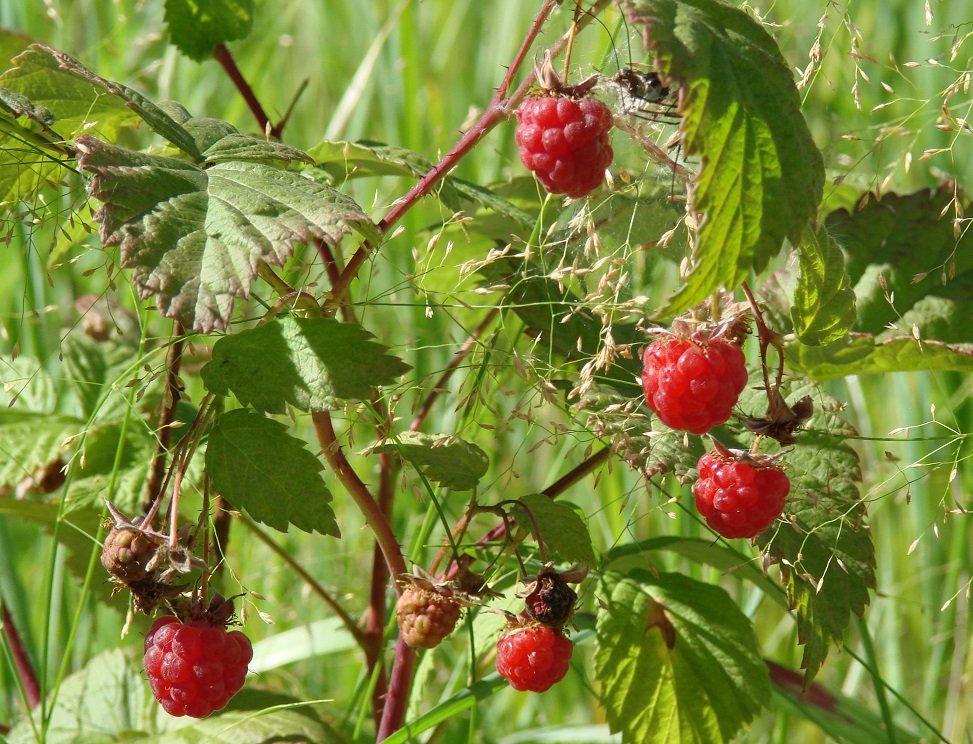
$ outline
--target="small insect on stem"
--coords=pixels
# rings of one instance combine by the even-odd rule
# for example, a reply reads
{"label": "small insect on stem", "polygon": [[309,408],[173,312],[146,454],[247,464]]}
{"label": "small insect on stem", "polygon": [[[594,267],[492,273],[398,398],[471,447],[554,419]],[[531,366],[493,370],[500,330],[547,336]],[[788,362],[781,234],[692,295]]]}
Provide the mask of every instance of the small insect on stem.
{"label": "small insect on stem", "polygon": [[607,86],[619,99],[619,116],[628,116],[663,124],[676,124],[680,119],[673,97],[674,92],[669,86],[664,85],[659,75],[653,71],[642,71],[629,67],[622,67],[616,75],[606,79]]}

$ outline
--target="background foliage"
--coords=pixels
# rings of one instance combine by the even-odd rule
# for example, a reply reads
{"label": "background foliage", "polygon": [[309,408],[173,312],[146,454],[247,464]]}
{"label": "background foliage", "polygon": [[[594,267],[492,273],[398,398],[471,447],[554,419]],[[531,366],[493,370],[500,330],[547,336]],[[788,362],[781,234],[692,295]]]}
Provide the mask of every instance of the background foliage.
{"label": "background foliage", "polygon": [[[698,606],[713,608],[729,595],[739,608],[707,619],[720,626],[752,622],[777,684],[744,738],[748,741],[892,741],[877,722],[895,720],[898,740],[961,741],[971,725],[969,598],[973,552],[969,538],[971,397],[968,202],[961,189],[973,183],[968,13],[952,2],[785,2],[754,10],[801,79],[800,106],[824,163],[823,206],[827,235],[849,251],[842,280],[836,246],[824,233],[800,241],[801,296],[788,351],[788,368],[825,382],[815,401],[842,435],[838,450],[808,440],[793,464],[804,479],[814,479],[823,457],[850,479],[860,466],[875,555],[875,587],[865,619],[846,628],[847,608],[809,640],[787,612],[783,591],[751,566],[749,548],[713,542],[676,477],[657,476],[650,481],[616,461],[567,491],[612,570],[652,569],[637,586],[608,573],[584,587],[572,674],[543,697],[515,693],[489,677],[468,687],[471,657],[491,645],[501,622],[482,615],[419,665],[409,719],[440,721],[442,740],[606,741],[617,710],[597,704],[591,675],[612,661],[598,636],[627,639],[626,617],[593,618],[599,597],[619,595],[648,606],[664,597],[680,608],[699,581]],[[29,472],[64,455],[64,440],[83,429],[86,460],[63,504],[16,498],[17,473],[4,474],[0,513],[0,593],[48,690],[72,671],[114,680],[120,714],[90,722],[101,733],[140,728],[193,742],[216,731],[158,719],[124,649],[136,648],[148,622],[138,618],[123,642],[124,606],[89,568],[93,535],[80,532],[107,488],[132,512],[154,444],[134,413],[159,401],[169,332],[90,232],[91,216],[65,217],[85,201],[80,181],[4,215],[5,259],[0,300],[7,399],[0,446]],[[411,210],[350,292],[359,319],[378,340],[348,339],[383,385],[405,371],[382,348],[413,365],[396,405],[407,418],[471,332],[485,320],[490,331],[462,367],[425,428],[474,441],[490,461],[485,474],[473,449],[462,453],[484,498],[528,497],[550,486],[598,443],[588,427],[624,433],[629,418],[588,421],[584,410],[563,404],[577,377],[571,348],[537,347],[522,331],[558,324],[582,296],[595,317],[623,321],[638,299],[592,277],[526,277],[505,297],[512,311],[490,316],[505,278],[502,264],[468,270],[511,232],[529,232],[540,209],[534,183],[522,177],[510,124],[504,124],[464,159],[437,196]],[[255,5],[250,36],[238,17],[232,52],[273,121],[283,116],[304,80],[308,84],[286,125],[285,142],[310,154],[339,188],[377,220],[490,100],[537,9],[526,2],[308,2]],[[332,499],[313,522],[274,536],[245,519],[230,541],[228,593],[245,592],[246,631],[257,643],[253,709],[270,708],[278,689],[319,704],[273,713],[285,719],[235,723],[234,734],[262,741],[259,726],[292,728],[311,740],[368,737],[366,677],[351,637],[282,553],[338,596],[353,618],[365,611],[372,546],[361,515],[337,483],[308,470]],[[72,55],[106,81],[120,81],[150,101],[177,100],[191,116],[224,118],[237,132],[260,137],[245,103],[220,66],[205,54],[207,28],[175,50],[162,32],[166,3],[95,0],[35,3],[0,1],[0,26]],[[280,450],[299,461],[316,448],[306,412],[311,403],[365,395],[330,389],[321,370],[296,370],[291,388],[254,385],[254,370],[232,365],[248,358],[247,333],[269,335],[291,350],[301,334],[290,319],[216,340],[194,338],[185,363],[189,400],[223,388],[265,412],[296,408],[294,437],[280,441]],[[645,225],[676,222],[669,171],[647,165],[643,149],[614,134],[619,164],[646,188],[631,198],[624,190],[592,208],[604,235],[618,238],[603,255],[630,265],[656,306],[677,286],[678,237],[668,248],[638,250],[658,237]],[[453,523],[464,513],[466,473],[414,458],[401,481],[418,498],[395,511],[393,526],[411,560],[427,566],[439,547],[438,519]],[[573,60],[586,72],[644,59],[636,34],[613,10],[579,37]],[[797,273],[788,258],[763,251],[760,295],[780,327],[788,327]],[[98,136],[131,148],[162,145],[125,105],[107,98]],[[112,320],[127,332],[95,345],[84,333],[74,302],[88,294],[113,297]],[[585,394],[589,411],[636,396],[632,362],[620,358]],[[477,184],[496,183],[513,206],[484,217],[484,230],[471,234],[455,213]],[[23,702],[5,641],[0,672],[0,724],[22,715]],[[48,732],[51,742],[84,706],[85,680],[73,676],[59,688],[64,705]],[[326,283],[313,253],[298,246],[281,270],[295,285]],[[562,338],[582,339],[583,360],[605,348],[601,326],[572,315]],[[365,406],[348,409],[342,433],[362,448],[373,444]],[[799,696],[802,663],[821,664],[829,641],[843,648],[828,657],[809,696]],[[810,345],[837,339],[850,316],[840,289],[856,291],[855,333],[839,347]],[[715,58],[705,75],[745,86],[759,70],[724,69]],[[86,108],[58,121],[66,138],[96,113]],[[563,13],[548,25],[539,44],[550,45],[568,28]],[[860,508],[841,482],[827,482],[836,503]],[[193,376],[209,358],[228,360],[218,375]],[[840,575],[854,575],[869,556],[847,555]],[[4,35],[4,63],[27,43]],[[750,274],[735,263],[709,284]],[[781,532],[768,549],[782,551],[797,537]],[[339,149],[321,140],[386,143]],[[370,228],[355,214],[335,230]],[[661,438],[660,463],[680,447]],[[802,316],[801,307],[828,307],[829,315]],[[281,515],[249,513],[271,527]],[[219,449],[205,460],[217,479]],[[120,436],[127,442],[124,463],[115,456]],[[513,587],[512,563],[497,583]],[[713,286],[691,283],[688,290],[704,296]],[[826,566],[796,568],[817,579]],[[813,583],[794,585],[799,604]],[[689,725],[717,730],[689,714]],[[678,622],[695,623],[690,607]],[[571,234],[570,213],[558,225]]]}

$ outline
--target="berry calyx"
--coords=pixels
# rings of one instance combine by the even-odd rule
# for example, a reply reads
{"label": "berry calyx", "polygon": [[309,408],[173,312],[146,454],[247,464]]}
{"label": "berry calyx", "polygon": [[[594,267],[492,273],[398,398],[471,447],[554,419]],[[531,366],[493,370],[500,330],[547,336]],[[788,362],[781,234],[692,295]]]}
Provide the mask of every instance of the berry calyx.
{"label": "berry calyx", "polygon": [[518,123],[514,137],[518,145],[521,162],[534,173],[548,192],[578,198],[588,195],[603,182],[605,170],[613,160],[613,151],[609,142],[609,133],[613,125],[612,114],[605,104],[593,98],[576,99],[566,94],[525,97],[516,111]]}
{"label": "berry calyx", "polygon": [[237,630],[228,632],[225,624],[208,617],[203,617],[184,623],[174,616],[163,616],[156,619],[145,639],[143,666],[148,677],[153,695],[169,715],[203,718],[226,706],[230,699],[243,687],[247,673],[247,666],[253,655],[251,642],[245,634]]}
{"label": "berry calyx", "polygon": [[543,625],[529,625],[510,628],[503,633],[498,641],[496,663],[497,671],[518,691],[544,692],[565,677],[574,648],[572,642],[563,635],[563,630]]}
{"label": "berry calyx", "polygon": [[728,451],[705,453],[698,462],[699,478],[692,488],[696,507],[711,528],[726,538],[751,538],[769,528],[782,513],[790,487],[789,479],[780,468],[772,464],[773,459],[747,455],[731,456]]}
{"label": "berry calyx", "polygon": [[643,353],[643,370],[641,378],[646,403],[666,426],[699,434],[705,433],[713,427],[726,422],[747,382],[746,360],[739,346],[724,340],[695,340],[666,335],[657,339],[647,346]]}
{"label": "berry calyx", "polygon": [[428,649],[434,648],[453,631],[461,615],[461,603],[448,588],[433,585],[427,582],[406,583],[396,605],[396,618],[402,638],[410,647]]}

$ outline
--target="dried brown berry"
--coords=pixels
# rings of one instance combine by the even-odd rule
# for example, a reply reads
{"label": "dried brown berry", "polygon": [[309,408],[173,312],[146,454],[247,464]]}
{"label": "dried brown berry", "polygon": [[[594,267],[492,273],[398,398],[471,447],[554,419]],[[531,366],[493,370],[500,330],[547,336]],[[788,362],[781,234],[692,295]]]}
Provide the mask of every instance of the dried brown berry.
{"label": "dried brown berry", "polygon": [[516,595],[525,599],[525,613],[530,619],[547,626],[559,628],[570,622],[578,595],[567,583],[579,583],[586,576],[586,571],[573,570],[560,574],[553,568],[553,564],[549,563],[543,566],[535,577],[527,577],[523,581],[527,586]]}
{"label": "dried brown berry", "polygon": [[150,536],[136,529],[115,527],[110,531],[105,541],[101,559],[102,565],[113,577],[126,584],[143,581],[151,575],[147,567],[160,544]]}

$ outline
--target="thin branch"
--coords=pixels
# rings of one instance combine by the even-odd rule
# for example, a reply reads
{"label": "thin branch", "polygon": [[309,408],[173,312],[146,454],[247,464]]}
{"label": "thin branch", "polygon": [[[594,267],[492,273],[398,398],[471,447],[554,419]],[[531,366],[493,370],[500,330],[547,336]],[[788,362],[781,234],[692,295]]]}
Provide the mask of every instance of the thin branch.
{"label": "thin branch", "polygon": [[228,49],[224,44],[220,43],[214,48],[213,55],[224,69],[244,99],[257,122],[259,129],[264,132],[273,132],[269,119],[264,111],[253,90],[240,71]]}
{"label": "thin branch", "polygon": [[415,650],[408,646],[400,635],[396,642],[394,659],[389,687],[381,722],[378,731],[376,741],[380,742],[388,737],[402,726],[408,704],[409,691],[411,684],[417,654]]}
{"label": "thin branch", "polygon": [[[388,521],[367,487],[349,463],[337,439],[329,412],[325,411],[312,412],[312,421],[324,456],[332,470],[355,501],[380,546],[391,576],[397,576],[407,572],[401,549]],[[400,591],[396,585],[396,592]]]}
{"label": "thin branch", "polygon": [[461,363],[472,351],[476,346],[485,330],[492,324],[499,312],[499,307],[493,307],[487,315],[473,331],[468,338],[456,353],[441,376],[436,382],[421,405],[411,425],[409,430],[415,432],[420,430],[431,408]]}
{"label": "thin branch", "polygon": [[159,495],[165,474],[167,460],[166,456],[172,439],[172,424],[182,388],[179,373],[185,341],[182,337],[183,328],[180,322],[176,321],[173,327],[174,340],[169,348],[166,359],[166,379],[162,405],[163,409],[160,416],[156,446],[150,470],[150,475],[147,485],[146,495],[142,510],[144,512],[148,511]]}
{"label": "thin branch", "polygon": [[328,606],[339,618],[357,643],[363,650],[367,651],[367,641],[364,634],[355,621],[317,580],[306,571],[290,554],[268,535],[249,517],[241,513],[240,518],[254,536],[268,547],[296,573]]}

